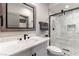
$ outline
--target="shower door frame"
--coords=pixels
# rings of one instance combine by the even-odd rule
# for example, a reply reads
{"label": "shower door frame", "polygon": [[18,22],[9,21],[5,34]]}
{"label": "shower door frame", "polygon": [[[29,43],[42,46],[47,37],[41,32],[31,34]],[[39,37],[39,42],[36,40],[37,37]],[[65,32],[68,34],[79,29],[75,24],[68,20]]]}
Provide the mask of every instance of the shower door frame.
{"label": "shower door frame", "polygon": [[[79,9],[79,7],[78,7],[71,9],[63,11],[65,12],[60,12],[50,15],[49,16],[49,37],[51,37],[51,25],[50,27],[51,23],[50,20],[51,22],[51,17],[54,16],[61,14],[65,14],[67,12]],[[49,41],[49,46],[51,43],[50,42],[51,38]]]}

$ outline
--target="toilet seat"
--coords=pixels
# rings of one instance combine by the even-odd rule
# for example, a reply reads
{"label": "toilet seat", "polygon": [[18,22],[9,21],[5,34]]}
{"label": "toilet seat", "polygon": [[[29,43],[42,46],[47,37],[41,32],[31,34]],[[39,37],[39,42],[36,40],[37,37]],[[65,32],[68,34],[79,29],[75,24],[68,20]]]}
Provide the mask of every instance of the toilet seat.
{"label": "toilet seat", "polygon": [[50,46],[46,49],[51,50],[57,52],[62,52],[62,50],[55,46]]}
{"label": "toilet seat", "polygon": [[63,53],[61,49],[55,46],[48,46],[47,49],[50,53],[57,55],[63,55]]}

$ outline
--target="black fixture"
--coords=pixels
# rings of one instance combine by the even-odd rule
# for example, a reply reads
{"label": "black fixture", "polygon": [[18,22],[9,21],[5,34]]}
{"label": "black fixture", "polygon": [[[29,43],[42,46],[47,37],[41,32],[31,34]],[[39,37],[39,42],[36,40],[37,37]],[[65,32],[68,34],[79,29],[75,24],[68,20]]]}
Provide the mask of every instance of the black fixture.
{"label": "black fixture", "polygon": [[33,53],[32,56],[36,56],[36,53]]}
{"label": "black fixture", "polygon": [[21,41],[22,39],[23,38],[18,39]]}
{"label": "black fixture", "polygon": [[26,37],[29,39],[31,37]]}
{"label": "black fixture", "polygon": [[61,13],[65,12],[63,11],[65,10],[61,10]]}
{"label": "black fixture", "polygon": [[26,38],[28,35],[29,34],[24,34],[24,40],[26,40]]}
{"label": "black fixture", "polygon": [[46,37],[48,37],[47,33],[45,36]]}
{"label": "black fixture", "polygon": [[68,52],[70,52],[70,50],[64,48],[61,50],[64,50]]}
{"label": "black fixture", "polygon": [[61,14],[62,12],[65,16],[65,11],[63,10],[61,10]]}
{"label": "black fixture", "polygon": [[0,16],[0,21],[1,23],[0,24],[2,28],[3,25],[3,16]]}
{"label": "black fixture", "polygon": [[55,28],[52,29],[55,30]]}

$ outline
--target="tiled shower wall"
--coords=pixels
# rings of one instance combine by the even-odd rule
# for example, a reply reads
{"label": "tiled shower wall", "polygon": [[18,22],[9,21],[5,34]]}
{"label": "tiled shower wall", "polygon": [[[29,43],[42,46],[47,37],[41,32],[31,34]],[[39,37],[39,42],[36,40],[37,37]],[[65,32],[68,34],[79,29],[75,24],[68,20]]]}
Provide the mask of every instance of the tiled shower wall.
{"label": "tiled shower wall", "polygon": [[[55,20],[56,21],[55,26],[56,26],[54,32],[51,28],[51,44],[57,46],[62,47],[60,48],[68,47],[75,48],[79,48],[79,8],[78,10],[74,10],[69,12],[66,12],[64,16],[64,14],[61,14],[56,16],[52,16],[52,19],[50,20]],[[75,31],[68,31],[67,29],[67,25],[71,25],[74,24],[76,25]],[[53,25],[52,22],[51,25]],[[52,29],[52,26],[51,27]]]}

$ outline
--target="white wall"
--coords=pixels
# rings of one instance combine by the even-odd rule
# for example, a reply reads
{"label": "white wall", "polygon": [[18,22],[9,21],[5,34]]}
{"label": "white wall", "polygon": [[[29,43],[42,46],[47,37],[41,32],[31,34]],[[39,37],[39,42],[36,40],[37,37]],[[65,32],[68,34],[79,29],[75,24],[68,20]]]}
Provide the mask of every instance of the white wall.
{"label": "white wall", "polygon": [[36,24],[37,30],[35,31],[39,32],[37,34],[41,36],[43,35],[41,34],[47,34],[49,32],[47,31],[40,31],[39,26],[39,21],[46,22],[50,23],[49,22],[48,16],[49,18],[48,13],[48,4],[43,3],[45,4],[40,3],[38,4],[39,3],[35,4],[37,8],[37,18],[36,16],[37,20],[36,22],[37,26]]}
{"label": "white wall", "polygon": [[[12,36],[17,35],[23,34],[26,33],[30,33],[38,35],[45,36],[43,35],[47,33],[48,34],[45,30],[45,32],[41,32],[39,28],[39,21],[49,22],[48,21],[48,5],[47,4],[37,3],[33,3],[32,6],[33,4],[36,8],[36,30],[34,31],[27,31],[15,32],[0,32],[0,37]],[[4,28],[5,26],[5,19],[6,21],[5,16],[5,10],[6,12],[5,8],[5,4],[3,4],[4,10],[3,9],[4,13],[3,16],[4,14]]]}

